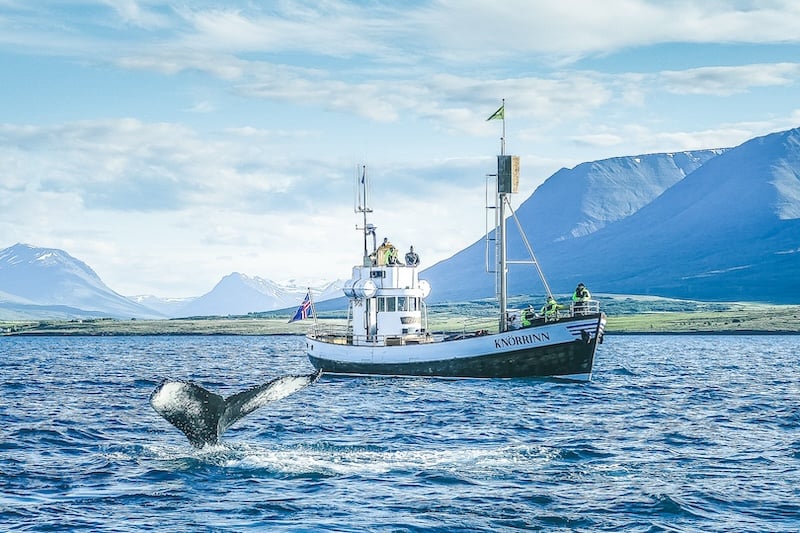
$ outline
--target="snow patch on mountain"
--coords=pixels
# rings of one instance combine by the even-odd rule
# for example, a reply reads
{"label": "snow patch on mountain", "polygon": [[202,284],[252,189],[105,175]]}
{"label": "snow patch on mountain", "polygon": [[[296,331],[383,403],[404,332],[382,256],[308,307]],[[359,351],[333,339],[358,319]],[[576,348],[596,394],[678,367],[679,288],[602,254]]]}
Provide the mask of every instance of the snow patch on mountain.
{"label": "snow patch on mountain", "polygon": [[539,186],[532,196],[521,204],[517,214],[525,227],[536,227],[536,243],[542,243],[563,241],[594,233],[612,222],[628,217],[652,201],[673,185],[708,161],[723,153],[725,149],[715,149],[674,153],[641,155],[629,157],[619,157],[584,163],[570,169],[561,169]]}

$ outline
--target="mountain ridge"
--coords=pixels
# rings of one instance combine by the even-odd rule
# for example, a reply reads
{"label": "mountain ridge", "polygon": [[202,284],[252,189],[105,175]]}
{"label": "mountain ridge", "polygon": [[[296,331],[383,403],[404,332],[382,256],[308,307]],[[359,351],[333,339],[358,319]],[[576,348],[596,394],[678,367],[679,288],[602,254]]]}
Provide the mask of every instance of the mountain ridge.
{"label": "mountain ridge", "polygon": [[[727,149],[710,149],[692,151],[643,154],[582,163],[571,169],[562,168],[540,185],[534,193],[522,203],[517,211],[524,226],[529,226],[534,223],[533,217],[543,212],[548,214],[546,232],[537,235],[541,242],[567,240],[592,233],[610,223],[633,214],[696,169]],[[574,204],[573,200],[578,200],[578,219],[567,209]]]}
{"label": "mountain ridge", "polygon": [[12,307],[29,309],[35,313],[39,307],[43,314],[51,315],[53,308],[64,310],[74,308],[88,314],[95,313],[99,316],[111,316],[153,318],[165,318],[161,314],[134,302],[115,292],[104,284],[98,275],[86,264],[62,250],[51,248],[38,248],[28,244],[19,243],[0,251],[0,302],[8,302],[2,307]]}
{"label": "mountain ridge", "polygon": [[[780,303],[799,301],[800,255],[797,251],[800,226],[796,215],[800,215],[800,129],[796,128],[752,139],[734,148],[725,150],[708,160],[629,216],[613,221],[596,231],[566,240],[530,239],[554,292],[569,292],[579,280],[602,292],[642,294],[695,299],[728,300],[742,299]],[[447,285],[445,281],[455,273],[484,264],[479,242],[431,268],[429,274],[434,300],[450,301],[468,297],[470,291]],[[484,274],[472,295],[486,297],[494,293],[493,279]],[[509,257],[523,256],[524,248],[518,236],[509,235]],[[526,290],[519,276],[510,275],[509,285],[512,295]],[[523,219],[526,205],[533,205],[538,189],[517,211]]]}
{"label": "mountain ridge", "polygon": [[[668,190],[655,201],[604,233],[582,243],[582,260],[592,260],[599,270],[615,271],[613,276],[600,276],[598,280],[614,292],[634,283],[649,289],[651,294],[668,291],[675,296],[697,298],[746,298],[780,302],[798,301],[785,293],[787,282],[796,288],[800,274],[800,254],[795,252],[800,234],[800,128],[752,139],[711,161]],[[649,246],[633,253],[634,247],[645,241]],[[566,258],[567,250],[557,251],[556,257]],[[613,262],[608,259],[609,251],[616,257]]]}
{"label": "mountain ridge", "polygon": [[[728,150],[726,147],[715,149],[647,154],[612,158],[582,163],[570,169],[562,168],[548,178],[527,198],[520,204],[515,213],[527,235],[548,278],[560,264],[550,259],[547,250],[558,243],[569,246],[615,222],[628,217],[650,203],[689,174]],[[432,285],[430,301],[435,302],[459,300],[470,294],[473,298],[487,298],[495,295],[495,280],[485,272],[485,240],[480,239],[453,256],[428,268],[423,273]],[[509,259],[526,260],[530,258],[513,222],[509,220],[508,250]],[[456,270],[471,281],[475,290],[467,291],[462,287],[449,285],[448,280]],[[587,206],[608,204],[615,202],[622,205],[605,207],[595,212],[587,212]],[[510,276],[510,290],[519,292],[524,288]],[[615,197],[610,191],[625,190],[625,194]],[[571,289],[560,287],[564,293]],[[536,290],[544,290],[537,283]]]}
{"label": "mountain ridge", "polygon": [[[192,316],[237,316],[292,307],[300,303],[309,287],[300,287],[294,282],[280,284],[256,276],[252,277],[236,272],[223,277],[212,290],[198,297],[188,298],[161,298],[145,295],[128,297],[120,295],[106,286],[90,266],[62,250],[18,243],[0,251],[0,320],[115,318],[176,318]],[[319,301],[340,296],[343,280],[334,280],[314,289],[314,297]]]}

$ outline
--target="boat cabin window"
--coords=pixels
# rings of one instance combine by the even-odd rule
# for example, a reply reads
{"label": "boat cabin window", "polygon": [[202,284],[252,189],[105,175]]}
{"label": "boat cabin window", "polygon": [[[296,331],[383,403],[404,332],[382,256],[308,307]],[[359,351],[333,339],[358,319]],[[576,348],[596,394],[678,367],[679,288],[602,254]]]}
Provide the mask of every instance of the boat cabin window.
{"label": "boat cabin window", "polygon": [[393,312],[397,311],[404,312],[414,312],[420,310],[420,299],[415,297],[379,297],[377,300],[377,312]]}
{"label": "boat cabin window", "polygon": [[385,278],[387,273],[383,270],[374,270],[370,272],[370,277],[373,278]]}
{"label": "boat cabin window", "polygon": [[412,312],[420,310],[419,303],[419,298],[413,297],[397,297],[397,311],[403,311]]}
{"label": "boat cabin window", "polygon": [[378,300],[378,312],[393,312],[398,310],[395,297],[379,297]]}

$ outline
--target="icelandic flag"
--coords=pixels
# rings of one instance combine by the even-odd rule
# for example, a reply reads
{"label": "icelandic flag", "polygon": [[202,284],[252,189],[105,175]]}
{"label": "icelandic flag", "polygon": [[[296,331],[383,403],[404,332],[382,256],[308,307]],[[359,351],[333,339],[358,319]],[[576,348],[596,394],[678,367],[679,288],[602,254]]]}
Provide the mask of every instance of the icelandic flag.
{"label": "icelandic flag", "polygon": [[314,316],[313,308],[311,300],[310,291],[308,291],[303,301],[300,305],[292,318],[287,322],[289,323],[300,320],[306,319]]}

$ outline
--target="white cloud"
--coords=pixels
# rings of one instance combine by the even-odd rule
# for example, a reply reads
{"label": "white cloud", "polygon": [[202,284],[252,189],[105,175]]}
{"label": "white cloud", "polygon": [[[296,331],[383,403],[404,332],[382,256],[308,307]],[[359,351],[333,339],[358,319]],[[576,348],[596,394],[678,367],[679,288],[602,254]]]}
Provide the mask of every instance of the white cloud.
{"label": "white cloud", "polygon": [[753,88],[762,87],[795,85],[800,77],[800,63],[776,63],[774,64],[757,64],[734,66],[720,66],[696,68],[680,71],[664,71],[659,74],[659,81],[667,91],[679,94],[700,94],[726,96],[747,91]]}
{"label": "white cloud", "polygon": [[[535,56],[570,59],[662,43],[797,43],[800,39],[800,6],[791,0],[726,2],[719,0],[699,3],[688,0],[608,0],[600,3],[577,0],[511,0],[499,3],[493,0],[443,0],[396,6],[330,0],[320,3],[289,1],[261,5],[243,2],[230,2],[223,7],[168,6],[132,0],[103,0],[118,18],[99,16],[88,18],[68,3],[34,5],[17,4],[0,22],[5,42],[23,46],[49,47],[53,53],[60,53],[65,41],[82,38],[87,45],[93,42],[99,55],[119,47],[119,33],[106,40],[87,30],[131,26],[154,31],[152,46],[143,46],[145,57],[159,50],[192,63],[195,54],[217,57],[255,52],[263,54],[304,53],[325,57],[361,59],[388,64],[419,65],[419,59],[490,64],[500,58],[525,58],[536,63]],[[28,39],[20,28],[30,32],[42,27],[51,39]],[[60,20],[59,24],[42,22]]]}
{"label": "white cloud", "polygon": [[589,55],[606,54],[628,48],[680,42],[695,43],[727,42],[732,43],[797,43],[800,37],[795,28],[800,27],[800,7],[793,1],[756,2],[727,2],[719,1],[695,2],[688,0],[671,1],[611,0],[600,2],[588,2],[580,0],[514,0],[499,2],[488,0],[441,0],[422,6],[408,15],[409,26],[420,28],[414,37],[427,41],[439,56],[450,61],[495,61],[500,58],[532,56],[527,62],[570,62]]}
{"label": "white cloud", "polygon": [[[522,2],[442,1],[401,8],[332,1],[313,6],[302,2],[285,2],[266,8],[236,4],[226,9],[183,8],[157,12],[158,18],[171,17],[171,30],[151,41],[106,41],[94,34],[69,32],[71,16],[47,39],[38,39],[40,46],[52,45],[52,53],[64,53],[62,40],[84,42],[74,48],[81,57],[103,58],[126,69],[145,70],[171,75],[187,72],[203,72],[225,82],[242,97],[320,107],[335,112],[356,114],[377,122],[393,122],[410,113],[434,120],[449,130],[481,132],[475,119],[503,95],[519,117],[535,118],[545,127],[591,114],[615,99],[636,106],[648,105],[648,95],[660,88],[675,94],[732,95],[757,87],[793,84],[798,76],[798,64],[787,63],[735,66],[713,66],[662,72],[658,77],[632,72],[611,75],[579,70],[543,71],[538,54],[570,56],[605,54],[622,48],[660,43],[700,41],[712,31],[711,42],[797,42],[800,7],[782,2],[740,4],[616,0],[595,4],[555,1]],[[139,20],[156,10],[147,4],[121,0],[110,4],[124,20]],[[184,108],[207,113],[219,108],[202,99]],[[26,21],[49,13],[27,9]],[[289,61],[277,52],[296,54]],[[329,62],[327,57],[348,59]]]}
{"label": "white cloud", "polygon": [[196,113],[210,113],[216,110],[214,104],[208,101],[196,101],[188,110],[189,112]]}
{"label": "white cloud", "polygon": [[602,146],[606,147],[619,145],[624,139],[618,135],[610,133],[593,133],[595,134],[580,135],[573,137],[573,141],[580,144],[584,144],[590,146]]}
{"label": "white cloud", "polygon": [[100,0],[100,3],[108,6],[114,10],[117,15],[124,23],[141,28],[152,29],[157,29],[165,27],[169,25],[167,16],[142,6],[145,2],[134,0]]}
{"label": "white cloud", "polygon": [[[734,147],[752,138],[773,132],[794,128],[800,121],[800,108],[786,116],[776,117],[768,120],[732,122],[720,124],[714,128],[678,131],[658,130],[639,124],[622,124],[614,128],[608,127],[595,134],[578,135],[573,138],[576,143],[599,147],[613,147],[615,155],[635,155],[647,153],[665,153],[689,150],[696,150]],[[620,152],[620,145],[625,145],[625,152]],[[640,140],[634,143],[633,139]]]}
{"label": "white cloud", "polygon": [[238,91],[245,96],[298,103],[321,105],[330,110],[354,113],[372,120],[384,122],[396,120],[398,115],[397,100],[392,92],[383,92],[390,84],[386,82],[377,82],[349,83],[323,78],[300,77],[283,71],[275,75],[264,76],[259,73],[253,82],[242,84],[237,87]]}
{"label": "white cloud", "polygon": [[210,49],[234,53],[255,51],[261,53],[294,52],[298,51],[335,57],[350,56],[355,54],[378,55],[386,54],[392,47],[385,42],[385,37],[394,33],[393,29],[398,27],[398,11],[373,5],[367,10],[355,4],[335,1],[312,5],[298,2],[284,2],[272,5],[263,10],[249,6],[247,10],[235,7],[226,9],[196,9],[184,8],[180,12],[191,29],[182,35],[181,44],[194,49]]}

